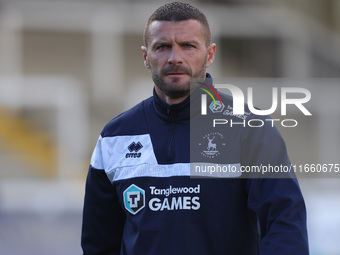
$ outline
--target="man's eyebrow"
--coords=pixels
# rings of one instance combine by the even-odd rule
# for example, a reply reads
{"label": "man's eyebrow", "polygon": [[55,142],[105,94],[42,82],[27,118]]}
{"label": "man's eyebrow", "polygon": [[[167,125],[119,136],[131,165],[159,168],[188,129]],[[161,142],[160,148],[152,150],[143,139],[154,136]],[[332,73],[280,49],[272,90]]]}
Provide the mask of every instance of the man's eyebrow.
{"label": "man's eyebrow", "polygon": [[184,44],[190,44],[197,45],[200,43],[194,40],[189,40],[187,41],[182,41],[179,43],[183,45]]}
{"label": "man's eyebrow", "polygon": [[170,42],[165,40],[159,40],[155,41],[151,44],[153,45],[166,44],[170,44]]}
{"label": "man's eyebrow", "polygon": [[[166,40],[159,40],[154,42],[153,41],[152,46],[159,45],[169,45],[173,42],[170,42]],[[188,44],[198,45],[199,43],[198,41],[194,40],[185,40],[177,42],[181,45]]]}

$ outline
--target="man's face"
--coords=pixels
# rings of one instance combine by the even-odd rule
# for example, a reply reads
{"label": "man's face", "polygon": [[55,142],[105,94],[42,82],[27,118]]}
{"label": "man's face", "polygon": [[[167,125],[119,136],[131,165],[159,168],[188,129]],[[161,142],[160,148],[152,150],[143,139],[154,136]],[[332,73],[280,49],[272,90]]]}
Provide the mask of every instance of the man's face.
{"label": "man's face", "polygon": [[207,46],[207,40],[200,22],[196,20],[191,19],[184,21],[177,22],[163,21],[155,21],[150,24],[149,29],[148,47],[142,47],[145,65],[150,69],[153,80],[156,86],[156,92],[161,93],[161,98],[165,96],[174,99],[187,97],[190,93],[190,78],[205,78],[206,72],[206,68],[212,64],[216,48],[214,44]]}

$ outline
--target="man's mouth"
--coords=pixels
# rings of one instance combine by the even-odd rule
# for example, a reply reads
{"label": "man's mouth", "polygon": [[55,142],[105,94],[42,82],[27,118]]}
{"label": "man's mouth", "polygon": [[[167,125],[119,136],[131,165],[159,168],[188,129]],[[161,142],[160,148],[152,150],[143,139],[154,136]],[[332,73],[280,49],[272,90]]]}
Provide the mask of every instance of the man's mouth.
{"label": "man's mouth", "polygon": [[190,76],[190,72],[184,68],[168,68],[164,70],[164,76],[174,76],[172,77],[179,76],[186,76],[186,75]]}
{"label": "man's mouth", "polygon": [[166,74],[172,76],[182,75],[186,75],[186,73],[172,72]]}

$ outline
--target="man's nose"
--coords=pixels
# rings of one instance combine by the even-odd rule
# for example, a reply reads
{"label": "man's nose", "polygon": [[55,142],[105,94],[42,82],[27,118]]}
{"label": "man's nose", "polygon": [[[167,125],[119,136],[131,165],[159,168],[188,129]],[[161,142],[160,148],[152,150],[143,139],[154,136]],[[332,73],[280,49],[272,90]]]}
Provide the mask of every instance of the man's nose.
{"label": "man's nose", "polygon": [[168,64],[171,65],[178,65],[183,63],[183,61],[180,47],[177,46],[173,46],[171,49],[170,55],[168,60]]}

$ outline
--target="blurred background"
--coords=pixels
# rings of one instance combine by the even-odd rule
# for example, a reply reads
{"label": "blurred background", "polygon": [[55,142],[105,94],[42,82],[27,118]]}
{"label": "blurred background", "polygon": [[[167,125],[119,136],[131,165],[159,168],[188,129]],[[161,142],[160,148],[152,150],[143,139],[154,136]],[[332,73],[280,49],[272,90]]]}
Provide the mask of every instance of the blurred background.
{"label": "blurred background", "polygon": [[[110,119],[152,94],[153,85],[149,73],[144,67],[141,50],[143,29],[147,19],[158,6],[170,1],[102,0],[0,0],[0,254],[52,255],[57,254],[81,254],[80,243],[81,218],[85,179],[91,154],[101,130]],[[263,99],[271,99],[271,87],[302,87],[311,91],[312,99],[306,106],[314,116],[304,117],[300,112],[293,109],[286,118],[299,120],[296,128],[279,128],[286,142],[290,156],[294,164],[321,163],[333,164],[340,163],[340,0],[197,0],[188,2],[198,6],[207,16],[217,48],[216,61],[209,70],[213,77],[218,77],[229,83],[242,87],[253,87],[255,104],[266,109],[271,105]],[[339,175],[321,175],[299,174],[299,181],[307,203],[310,246],[311,255],[340,255],[340,180]]]}

